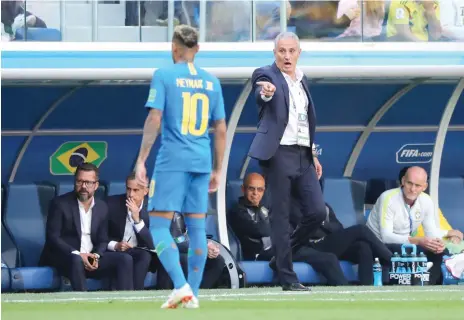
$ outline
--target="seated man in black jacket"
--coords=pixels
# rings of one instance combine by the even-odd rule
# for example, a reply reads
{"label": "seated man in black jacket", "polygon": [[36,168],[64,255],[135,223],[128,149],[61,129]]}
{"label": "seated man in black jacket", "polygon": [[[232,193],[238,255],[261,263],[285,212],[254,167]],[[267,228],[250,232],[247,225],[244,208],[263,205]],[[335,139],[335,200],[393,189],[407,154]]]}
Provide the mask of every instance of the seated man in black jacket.
{"label": "seated man in black jacket", "polygon": [[55,197],[51,203],[48,214],[46,226],[46,242],[39,262],[39,266],[48,266],[55,267],[60,275],[66,276],[70,280],[73,291],[87,291],[86,278],[113,278],[116,290],[133,290],[133,265],[131,256],[106,251],[108,243],[108,208],[105,202],[94,197],[99,185],[99,170],[94,164],[84,163],[78,166],[75,173],[74,190],[61,196]]}
{"label": "seated man in black jacket", "polygon": [[[269,222],[268,209],[262,204],[262,200],[265,190],[265,182],[263,177],[257,173],[251,173],[246,176],[242,188],[243,196],[239,198],[237,205],[229,212],[227,220],[240,241],[242,248],[244,260],[252,260],[269,261],[274,256],[271,238],[270,221]],[[293,253],[292,260],[295,262],[304,262],[311,265],[315,271],[323,275],[327,280],[328,285],[336,286],[347,285],[348,283],[340,266],[338,258],[332,253],[318,251],[308,245],[300,247]],[[294,230],[289,230],[290,234]]]}
{"label": "seated man in black jacket", "polygon": [[134,290],[144,290],[144,281],[150,266],[151,261],[154,260],[151,253],[137,248],[138,247],[144,247],[150,249],[154,249],[153,241],[149,229],[149,217],[146,208],[148,203],[144,199],[148,192],[146,187],[138,184],[134,172],[126,178],[126,193],[124,194],[111,196],[107,198],[107,202],[109,214],[109,223],[108,232],[109,242],[107,247],[109,251],[114,251],[130,255],[133,260],[133,268]]}
{"label": "seated man in black jacket", "polygon": [[[211,241],[208,241],[208,251],[206,263],[200,288],[205,289],[209,289],[216,288],[223,272],[225,265],[225,261],[219,254],[219,247]],[[189,247],[188,232],[182,215],[178,213],[175,213],[172,220],[170,229],[172,236],[177,243],[180,254],[180,260],[184,274],[187,278],[188,274],[188,251]],[[163,266],[159,263],[157,277],[157,289],[167,290],[168,289],[173,289],[173,284],[169,276]]]}
{"label": "seated man in black jacket", "polygon": [[[384,266],[389,266],[392,253],[365,225],[356,225],[346,228],[340,223],[331,207],[326,203],[327,214],[326,218],[318,230],[309,236],[308,246],[313,248],[318,251],[331,253],[341,260],[346,260],[358,264],[358,272],[359,280],[361,285],[373,285],[373,266],[375,257],[378,257],[380,262]],[[297,200],[292,203],[292,209],[290,221],[295,226],[301,218],[301,209]],[[294,248],[295,252],[299,248]]]}
{"label": "seated man in black jacket", "polygon": [[240,197],[237,204],[228,215],[227,220],[240,241],[244,260],[248,260],[269,261],[274,255],[271,239],[271,230],[269,218],[269,210],[262,204],[262,200],[265,189],[265,182],[263,177],[257,173],[249,173],[246,177],[242,186],[243,196]]}

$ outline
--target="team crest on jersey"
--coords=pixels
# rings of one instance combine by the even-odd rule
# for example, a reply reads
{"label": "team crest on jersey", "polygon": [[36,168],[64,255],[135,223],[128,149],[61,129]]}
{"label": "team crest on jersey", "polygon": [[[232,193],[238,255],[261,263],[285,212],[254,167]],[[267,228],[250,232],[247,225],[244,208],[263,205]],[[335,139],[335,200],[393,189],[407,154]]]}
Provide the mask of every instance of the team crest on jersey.
{"label": "team crest on jersey", "polygon": [[415,216],[416,220],[419,220],[421,216],[421,212],[418,208],[415,213]]}
{"label": "team crest on jersey", "polygon": [[154,88],[150,89],[148,98],[148,102],[154,102],[156,97],[156,89],[152,89]]}

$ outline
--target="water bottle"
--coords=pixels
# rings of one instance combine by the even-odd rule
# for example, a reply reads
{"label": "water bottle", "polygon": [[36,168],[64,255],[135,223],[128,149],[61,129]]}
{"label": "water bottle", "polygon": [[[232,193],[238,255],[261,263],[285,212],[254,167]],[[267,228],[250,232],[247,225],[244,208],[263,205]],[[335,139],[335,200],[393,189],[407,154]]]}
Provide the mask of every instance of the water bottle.
{"label": "water bottle", "polygon": [[402,254],[399,258],[397,269],[397,273],[406,273],[406,259],[405,255]]}
{"label": "water bottle", "polygon": [[411,268],[412,262],[412,254],[406,254],[405,259],[404,259],[406,267],[406,271],[405,272],[407,273],[411,273],[412,272]]}
{"label": "water bottle", "polygon": [[379,258],[375,258],[375,260],[373,268],[374,282],[374,286],[382,286],[382,267],[379,261]]}
{"label": "water bottle", "polygon": [[422,273],[427,271],[427,263],[428,261],[426,256],[425,253],[421,252],[418,258],[419,270],[418,272]]}
{"label": "water bottle", "polygon": [[399,268],[399,263],[401,259],[399,254],[397,253],[399,252],[395,252],[392,258],[391,259],[392,266],[391,273],[397,273]]}
{"label": "water bottle", "polygon": [[411,265],[411,273],[418,273],[418,258],[415,253],[412,253],[410,257]]}

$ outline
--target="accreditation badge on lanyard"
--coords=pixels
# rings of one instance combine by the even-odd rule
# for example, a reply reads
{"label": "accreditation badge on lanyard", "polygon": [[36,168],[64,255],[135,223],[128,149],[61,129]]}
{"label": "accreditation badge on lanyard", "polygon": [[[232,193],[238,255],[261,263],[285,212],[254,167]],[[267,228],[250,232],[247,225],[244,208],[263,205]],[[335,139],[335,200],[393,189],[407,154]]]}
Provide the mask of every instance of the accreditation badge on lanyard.
{"label": "accreditation badge on lanyard", "polygon": [[297,137],[297,144],[301,146],[310,147],[309,132],[307,117],[307,114],[302,113],[298,113],[298,119],[297,132],[298,130]]}
{"label": "accreditation badge on lanyard", "polygon": [[[310,145],[309,132],[309,126],[307,113],[306,108],[297,108],[295,97],[293,95],[290,90],[290,93],[292,97],[293,102],[293,106],[297,112],[298,117],[297,128],[297,144],[301,146],[309,147]],[[300,105],[304,105],[306,102],[304,98],[305,97],[300,97],[301,98],[299,101]]]}

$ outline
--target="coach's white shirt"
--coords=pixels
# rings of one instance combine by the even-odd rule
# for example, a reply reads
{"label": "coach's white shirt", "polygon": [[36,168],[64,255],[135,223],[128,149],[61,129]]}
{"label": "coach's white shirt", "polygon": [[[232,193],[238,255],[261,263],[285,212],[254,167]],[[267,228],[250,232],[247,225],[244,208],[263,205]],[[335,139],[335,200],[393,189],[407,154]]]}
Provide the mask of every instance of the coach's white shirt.
{"label": "coach's white shirt", "polygon": [[92,201],[88,211],[86,211],[82,203],[78,200],[78,204],[80,217],[81,229],[81,244],[80,251],[75,250],[71,253],[75,254],[86,253],[91,253],[93,249],[93,244],[91,238],[91,229],[92,211],[95,205],[95,200],[92,196]]}
{"label": "coach's white shirt", "polygon": [[[309,100],[304,89],[302,82],[304,74],[298,67],[295,71],[296,80],[294,81],[288,74],[281,72],[286,81],[289,89],[289,116],[287,125],[280,143],[282,145],[296,145],[298,141],[298,112],[307,115]],[[270,101],[273,97],[266,97],[262,94],[261,98],[266,102]],[[308,129],[308,141],[310,141],[309,124],[308,118],[306,121],[306,125]]]}
{"label": "coach's white shirt", "polygon": [[397,188],[383,192],[377,200],[375,205],[370,214],[367,222],[367,226],[383,243],[394,244],[400,244],[409,243],[409,238],[418,228],[422,224],[426,236],[441,238],[447,235],[447,231],[441,230],[436,224],[433,200],[428,195],[422,192],[412,206],[407,205],[404,200],[402,188]]}
{"label": "coach's white shirt", "polygon": [[[132,247],[137,247],[138,243],[136,235],[136,232],[139,233],[145,225],[143,220],[140,218],[139,224],[135,224],[135,223],[132,217],[132,212],[127,208],[127,213],[125,227],[122,241],[126,242]],[[107,246],[108,250],[112,251],[116,251],[115,246],[116,248],[117,241],[110,241]],[[139,208],[139,215],[143,207],[143,199]]]}

